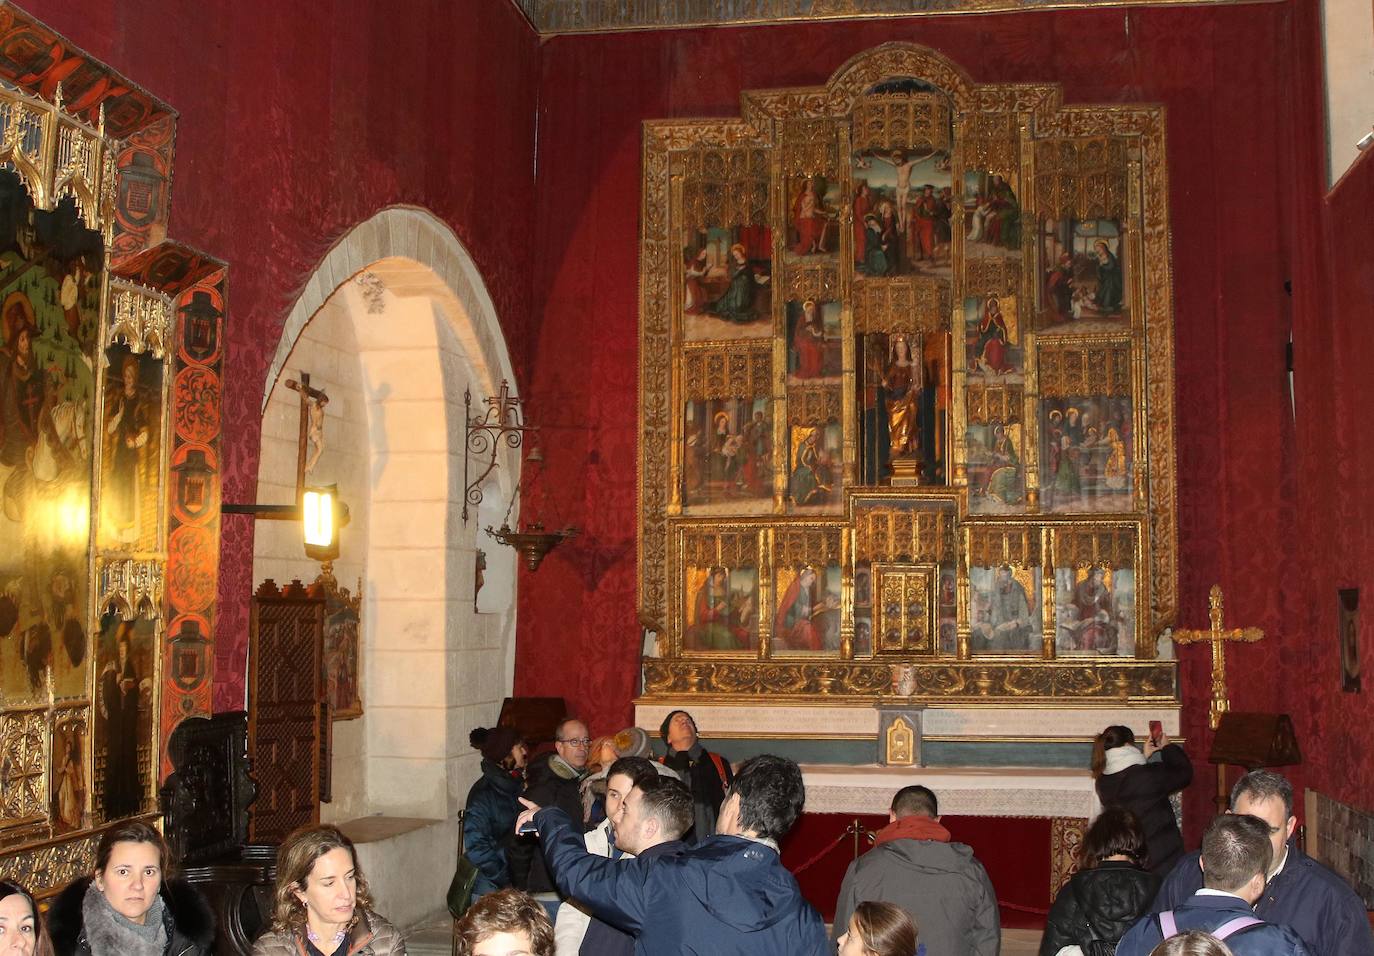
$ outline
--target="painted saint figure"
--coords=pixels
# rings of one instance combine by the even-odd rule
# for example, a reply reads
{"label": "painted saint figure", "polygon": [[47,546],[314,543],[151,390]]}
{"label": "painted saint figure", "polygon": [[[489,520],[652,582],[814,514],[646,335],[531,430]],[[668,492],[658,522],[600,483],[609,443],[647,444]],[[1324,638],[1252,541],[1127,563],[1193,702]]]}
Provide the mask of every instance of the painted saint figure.
{"label": "painted saint figure", "polygon": [[1031,650],[1034,627],[1032,616],[1032,604],[1022,584],[1015,578],[1009,565],[1003,564],[996,569],[992,591],[987,597],[987,619],[978,625],[977,630],[983,650],[998,651]]}
{"label": "painted saint figure", "polygon": [[872,207],[872,195],[867,180],[858,180],[852,207],[853,253],[857,264],[862,265],[866,259],[866,240],[865,235],[866,219]]}
{"label": "painted saint figure", "polygon": [[0,352],[0,465],[14,467],[14,471],[5,482],[3,500],[5,516],[14,521],[22,521],[29,496],[31,453],[37,444],[39,415],[44,399],[44,381],[33,346],[38,332],[32,306],[24,292],[13,292],[5,300],[3,308],[4,344]]}
{"label": "painted saint figure", "polygon": [[140,691],[140,680],[133,657],[132,638],[135,625],[134,621],[119,621],[116,631],[116,657],[107,662],[101,673],[99,703],[101,714],[105,722],[104,815],[107,821],[137,814],[142,807],[142,788],[140,784],[138,761]]}
{"label": "painted saint figure", "polygon": [[141,463],[145,448],[153,438],[157,415],[156,406],[139,384],[139,359],[130,355],[125,357],[121,366],[121,384],[119,390],[109,401],[105,423],[106,440],[111,446],[111,465],[104,492],[106,501],[107,517],[113,536],[124,541],[136,540],[138,534],[141,487]]}
{"label": "painted saint figure", "polygon": [[1019,465],[1019,458],[1015,446],[1007,432],[1004,425],[996,425],[994,442],[991,452],[992,464],[984,490],[984,495],[1005,504],[1015,504],[1021,500]]}
{"label": "painted saint figure", "polygon": [[974,347],[974,365],[986,373],[1000,375],[1014,370],[1008,354],[1010,344],[1008,327],[997,297],[991,296],[986,301],[981,319],[977,328],[977,336]]}
{"label": "painted saint figure", "polygon": [[798,238],[791,251],[796,255],[805,255],[824,252],[823,243],[827,220],[818,195],[817,195],[814,177],[807,176],[792,205],[793,227],[796,231]]}
{"label": "painted saint figure", "polygon": [[752,321],[757,317],[755,302],[756,288],[768,284],[770,277],[756,274],[747,257],[745,247],[737,242],[730,249],[729,282],[725,292],[704,310],[732,322],[741,323]]}
{"label": "painted saint figure", "polygon": [[922,385],[922,365],[912,355],[913,350],[908,335],[894,335],[891,339],[888,364],[883,379],[886,397],[890,458],[894,459],[913,453],[919,444],[917,395]]}
{"label": "painted saint figure", "polygon": [[731,614],[731,599],[726,568],[716,565],[709,570],[706,580],[697,591],[694,600],[694,623],[688,629],[685,636],[687,644],[694,649],[707,650],[730,650],[742,646],[729,626]]}
{"label": "painted saint figure", "polygon": [[1074,618],[1068,627],[1073,632],[1076,650],[1115,653],[1117,645],[1117,626],[1114,620],[1112,596],[1104,581],[1105,570],[1100,566],[1092,566],[1084,579],[1075,585],[1069,602]]}
{"label": "painted saint figure", "polygon": [[812,379],[824,377],[825,339],[823,321],[815,300],[807,299],[802,306],[802,314],[796,324],[793,336],[793,347],[797,358],[796,377],[800,379]]}
{"label": "painted saint figure", "polygon": [[814,428],[803,440],[797,449],[796,460],[791,476],[791,492],[794,502],[798,505],[826,504],[829,500],[833,484],[830,468],[830,460],[819,444],[820,428]]}
{"label": "painted saint figure", "polygon": [[775,628],[775,638],[780,649],[820,651],[825,649],[825,616],[838,606],[832,597],[820,595],[816,570],[808,565],[802,568],[785,593],[779,604]]}
{"label": "painted saint figure", "polygon": [[1104,240],[1099,239],[1094,242],[1094,254],[1097,261],[1097,284],[1094,296],[1094,303],[1099,312],[1105,315],[1119,314],[1122,308],[1124,291],[1122,270],[1119,259],[1112,253]]}

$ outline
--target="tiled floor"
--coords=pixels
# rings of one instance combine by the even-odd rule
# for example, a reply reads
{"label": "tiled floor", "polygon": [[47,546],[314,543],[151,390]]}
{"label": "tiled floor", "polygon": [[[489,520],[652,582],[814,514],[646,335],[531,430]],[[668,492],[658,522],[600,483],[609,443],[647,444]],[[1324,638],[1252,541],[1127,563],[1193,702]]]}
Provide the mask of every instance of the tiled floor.
{"label": "tiled floor", "polygon": [[[407,934],[407,956],[448,956],[451,952],[451,930],[449,922],[436,920]],[[1041,936],[1040,931],[1012,929],[1003,931],[1002,956],[1036,956]]]}

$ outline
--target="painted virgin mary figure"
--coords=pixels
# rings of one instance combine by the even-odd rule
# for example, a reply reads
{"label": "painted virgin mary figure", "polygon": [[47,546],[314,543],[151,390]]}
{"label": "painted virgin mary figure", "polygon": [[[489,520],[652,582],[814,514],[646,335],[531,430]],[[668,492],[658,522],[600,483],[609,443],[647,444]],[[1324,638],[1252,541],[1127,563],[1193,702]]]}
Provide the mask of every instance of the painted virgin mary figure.
{"label": "painted virgin mary figure", "polygon": [[728,579],[725,567],[711,567],[706,580],[697,592],[694,601],[694,622],[685,635],[688,645],[695,649],[706,650],[730,650],[739,646],[729,626],[731,612]]}
{"label": "painted virgin mary figure", "polygon": [[1013,504],[1020,500],[1019,475],[1019,459],[1014,444],[1006,432],[1005,426],[997,425],[995,432],[995,440],[991,451],[992,465],[985,489],[985,495],[996,499],[1004,504]]}
{"label": "painted virgin mary figure", "polygon": [[974,353],[976,365],[987,373],[1002,374],[1011,371],[1013,367],[1009,359],[1009,331],[997,297],[991,296],[986,301],[978,327]]}
{"label": "painted virgin mary figure", "polygon": [[1122,271],[1119,259],[1111,252],[1106,242],[1099,239],[1094,242],[1094,253],[1097,260],[1097,284],[1094,300],[1095,305],[1102,314],[1119,314],[1122,308],[1124,288]]}
{"label": "painted virgin mary figure", "polygon": [[706,307],[707,312],[729,321],[740,323],[749,322],[756,318],[755,299],[756,287],[767,283],[769,277],[756,275],[748,260],[745,247],[737,243],[730,248],[729,282],[725,292],[716,300]]}
{"label": "painted virgin mary figure", "polygon": [[784,594],[779,604],[775,628],[775,637],[781,649],[818,651],[824,649],[824,615],[833,609],[833,603],[820,595],[816,570],[808,565],[802,569]]}
{"label": "painted virgin mary figure", "polygon": [[798,448],[796,463],[791,476],[792,498],[797,505],[825,504],[829,498],[833,483],[830,474],[830,462],[820,447],[819,439],[820,429],[816,428],[807,435]]}
{"label": "painted virgin mary figure", "polygon": [[889,358],[883,381],[886,392],[886,400],[890,454],[893,459],[909,454],[916,448],[918,407],[916,398],[922,384],[922,366],[913,357],[909,336],[893,335],[889,348]]}
{"label": "painted virgin mary figure", "polygon": [[815,301],[808,299],[803,303],[802,314],[797,323],[793,336],[793,347],[797,357],[796,377],[800,379],[812,379],[824,377],[825,340],[823,322]]}

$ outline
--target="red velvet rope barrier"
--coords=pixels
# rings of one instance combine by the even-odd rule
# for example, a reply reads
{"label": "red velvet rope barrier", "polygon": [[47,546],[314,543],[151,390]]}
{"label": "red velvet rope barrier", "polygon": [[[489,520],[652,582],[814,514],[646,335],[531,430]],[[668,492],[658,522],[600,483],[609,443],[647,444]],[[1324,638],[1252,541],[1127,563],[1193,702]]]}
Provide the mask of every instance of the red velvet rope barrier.
{"label": "red velvet rope barrier", "polygon": [[836,839],[798,866],[792,869],[792,873],[796,875],[800,873],[817,862],[842,842],[848,837],[852,836],[851,831],[847,830],[839,835]]}

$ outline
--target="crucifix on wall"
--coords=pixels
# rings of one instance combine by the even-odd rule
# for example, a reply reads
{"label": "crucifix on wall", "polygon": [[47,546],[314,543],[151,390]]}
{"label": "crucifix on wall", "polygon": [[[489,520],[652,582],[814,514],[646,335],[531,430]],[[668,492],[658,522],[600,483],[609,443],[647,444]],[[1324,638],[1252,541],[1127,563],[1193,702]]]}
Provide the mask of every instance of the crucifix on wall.
{"label": "crucifix on wall", "polygon": [[324,450],[324,410],[330,400],[325,391],[310,386],[310,374],[302,371],[299,381],[289,380],[285,383],[287,387],[298,392],[300,396],[300,409],[296,493],[298,503],[303,499],[306,476],[313,470]]}

